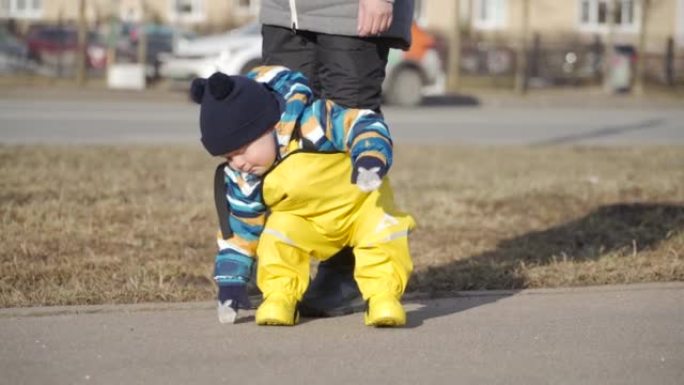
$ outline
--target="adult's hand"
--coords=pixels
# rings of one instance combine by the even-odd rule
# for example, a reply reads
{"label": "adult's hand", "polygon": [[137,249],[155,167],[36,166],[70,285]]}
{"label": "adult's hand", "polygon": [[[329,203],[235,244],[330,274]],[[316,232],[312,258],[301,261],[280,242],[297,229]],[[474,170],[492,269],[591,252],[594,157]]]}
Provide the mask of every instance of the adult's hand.
{"label": "adult's hand", "polygon": [[359,36],[364,37],[375,36],[388,30],[392,22],[394,0],[359,0],[359,12],[358,16],[357,29]]}

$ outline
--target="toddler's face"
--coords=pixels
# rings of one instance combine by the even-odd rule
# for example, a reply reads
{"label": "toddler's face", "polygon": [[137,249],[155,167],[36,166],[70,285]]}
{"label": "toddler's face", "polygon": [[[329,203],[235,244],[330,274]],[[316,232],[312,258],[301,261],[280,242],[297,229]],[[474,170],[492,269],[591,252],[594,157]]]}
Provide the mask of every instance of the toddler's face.
{"label": "toddler's face", "polygon": [[224,155],[227,160],[230,167],[235,170],[258,175],[262,175],[268,171],[274,163],[276,158],[276,146],[275,139],[272,129],[264,133],[261,137],[237,150]]}

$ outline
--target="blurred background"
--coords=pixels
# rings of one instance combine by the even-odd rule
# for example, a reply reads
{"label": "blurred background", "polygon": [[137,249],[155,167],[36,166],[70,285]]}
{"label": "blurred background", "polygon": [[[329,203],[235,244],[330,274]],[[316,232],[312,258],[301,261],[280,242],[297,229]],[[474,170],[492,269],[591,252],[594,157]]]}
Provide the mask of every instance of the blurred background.
{"label": "blurred background", "polygon": [[[684,0],[417,0],[412,47],[408,52],[392,51],[384,89],[387,104],[418,105],[427,97],[468,89],[507,90],[522,94],[539,89],[600,89],[610,94],[625,93],[641,94],[646,89],[675,93],[684,83]],[[243,73],[261,61],[260,27],[256,21],[260,0],[0,0],[0,76],[5,84],[59,80],[76,84],[96,84],[108,88],[185,90],[190,78],[208,75],[217,70],[232,74]]]}

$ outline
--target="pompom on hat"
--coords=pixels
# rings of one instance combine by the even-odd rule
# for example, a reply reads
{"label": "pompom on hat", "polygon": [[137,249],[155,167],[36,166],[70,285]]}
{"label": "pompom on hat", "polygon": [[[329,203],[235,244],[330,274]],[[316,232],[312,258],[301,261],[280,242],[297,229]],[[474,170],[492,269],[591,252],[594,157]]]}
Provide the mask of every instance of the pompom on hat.
{"label": "pompom on hat", "polygon": [[195,78],[191,84],[190,93],[191,99],[200,105],[200,119],[201,141],[208,152],[214,156],[222,155],[232,152],[257,139],[280,120],[282,109],[282,102],[278,96],[263,84],[243,76],[229,76],[223,73],[217,72],[206,79],[202,78]]}

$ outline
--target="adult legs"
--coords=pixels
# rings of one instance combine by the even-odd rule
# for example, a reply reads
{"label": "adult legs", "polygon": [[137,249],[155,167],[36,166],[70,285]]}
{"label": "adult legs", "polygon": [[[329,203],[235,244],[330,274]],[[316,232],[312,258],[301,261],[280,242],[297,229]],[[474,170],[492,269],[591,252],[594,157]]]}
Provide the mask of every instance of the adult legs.
{"label": "adult legs", "polygon": [[322,96],[346,107],[370,109],[380,112],[382,88],[389,51],[389,45],[384,40],[375,38],[362,38],[347,36],[319,34],[317,38],[316,51],[316,60],[319,64],[318,75],[321,85],[321,92]]}
{"label": "adult legs", "polygon": [[320,91],[321,87],[317,75],[317,64],[315,54],[316,34],[311,32],[303,31],[298,31],[295,33],[290,29],[281,27],[266,25],[262,25],[262,32],[263,41],[262,46],[262,60],[264,65],[279,65],[284,66],[290,69],[302,72],[307,78],[316,98],[320,97]]}

